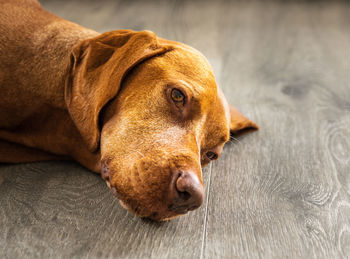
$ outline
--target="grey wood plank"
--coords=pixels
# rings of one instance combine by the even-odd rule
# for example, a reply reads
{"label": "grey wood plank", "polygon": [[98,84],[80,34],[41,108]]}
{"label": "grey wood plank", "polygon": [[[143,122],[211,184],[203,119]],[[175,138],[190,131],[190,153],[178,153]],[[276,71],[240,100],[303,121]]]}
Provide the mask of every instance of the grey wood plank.
{"label": "grey wood plank", "polygon": [[[169,222],[159,223],[137,218],[122,208],[99,176],[72,162],[65,162],[46,162],[17,165],[6,165],[0,167],[0,258],[7,258],[98,258],[173,258],[177,257],[192,258],[199,258],[202,244],[202,232],[205,206],[187,215]],[[203,173],[206,180],[209,169]]]}
{"label": "grey wood plank", "polygon": [[244,258],[309,258],[350,257],[350,170],[350,131],[349,43],[350,5],[344,1],[312,1],[308,2],[278,1],[117,1],[110,0],[95,1],[42,0],[44,6],[58,15],[101,32],[116,29],[152,30],[163,37],[188,43],[202,51],[212,64],[218,81],[230,101],[261,125],[260,132],[245,136],[227,146],[221,159],[213,164],[212,176],[208,180],[209,168],[204,172],[206,184],[210,179],[208,203],[189,215],[167,223],[158,224],[138,219],[122,209],[99,177],[75,164],[67,162],[50,162],[0,167],[0,257],[85,257],[89,258],[104,257],[138,258],[142,257],[225,258],[239,257]]}
{"label": "grey wood plank", "polygon": [[227,24],[218,42],[225,42],[222,51],[223,60],[222,85],[228,98],[244,111],[250,112],[252,117],[262,126],[259,132],[235,141],[226,147],[220,162],[213,164],[203,257],[210,258],[350,258],[350,95],[349,31],[350,6],[343,2],[273,2],[227,2],[222,14],[222,23]]}

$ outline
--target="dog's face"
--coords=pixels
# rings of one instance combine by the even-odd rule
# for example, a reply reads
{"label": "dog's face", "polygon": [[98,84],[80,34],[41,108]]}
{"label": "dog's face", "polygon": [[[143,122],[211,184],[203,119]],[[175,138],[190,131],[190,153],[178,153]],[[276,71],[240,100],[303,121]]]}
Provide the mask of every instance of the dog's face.
{"label": "dog's face", "polygon": [[225,143],[229,140],[230,132],[248,128],[256,128],[255,124],[244,117],[236,110],[228,105],[222,93],[218,88],[211,68],[206,59],[197,51],[187,46],[177,43],[175,48],[148,59],[136,65],[123,80],[118,93],[105,107],[99,118],[102,130],[100,134],[101,174],[103,178],[125,207],[139,216],[151,218],[157,220],[164,220],[183,214],[200,206],[204,197],[204,191],[201,172],[202,167],[219,157]]}

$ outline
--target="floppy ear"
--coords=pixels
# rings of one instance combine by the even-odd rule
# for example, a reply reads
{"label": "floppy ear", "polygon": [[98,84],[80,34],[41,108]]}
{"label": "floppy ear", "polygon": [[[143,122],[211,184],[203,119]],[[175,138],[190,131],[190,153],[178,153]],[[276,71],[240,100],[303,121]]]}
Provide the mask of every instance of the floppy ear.
{"label": "floppy ear", "polygon": [[244,116],[243,116],[241,112],[231,105],[229,105],[230,115],[231,116],[230,123],[230,130],[231,134],[238,134],[242,133],[247,130],[256,130],[259,128],[258,125],[253,122]]}
{"label": "floppy ear", "polygon": [[99,119],[99,115],[104,105],[116,96],[121,86],[123,79],[132,68],[141,62],[156,55],[161,54],[171,49],[170,45],[160,45],[155,34],[148,31],[136,32],[129,30],[122,30],[104,33],[94,38],[83,41],[74,47],[71,58],[71,67],[70,76],[67,78],[65,92],[65,100],[70,115],[91,152],[96,151],[99,146],[100,136]]}

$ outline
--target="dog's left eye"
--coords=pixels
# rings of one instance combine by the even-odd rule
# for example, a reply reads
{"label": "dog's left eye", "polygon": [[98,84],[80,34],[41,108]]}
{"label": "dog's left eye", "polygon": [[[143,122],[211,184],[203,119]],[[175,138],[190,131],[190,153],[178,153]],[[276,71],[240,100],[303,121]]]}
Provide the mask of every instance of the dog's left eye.
{"label": "dog's left eye", "polygon": [[173,101],[177,103],[181,103],[182,101],[182,104],[185,100],[185,96],[181,91],[177,89],[173,89],[171,92],[171,97]]}

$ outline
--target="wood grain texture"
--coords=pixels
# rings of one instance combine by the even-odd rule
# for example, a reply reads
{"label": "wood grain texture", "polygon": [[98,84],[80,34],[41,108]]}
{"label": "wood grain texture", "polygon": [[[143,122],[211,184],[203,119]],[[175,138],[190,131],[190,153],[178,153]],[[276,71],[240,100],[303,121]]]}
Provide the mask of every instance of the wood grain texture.
{"label": "wood grain texture", "polygon": [[217,79],[228,100],[260,125],[261,131],[240,137],[227,145],[220,160],[204,170],[204,177],[207,190],[207,200],[200,209],[176,220],[161,224],[139,219],[122,209],[98,175],[94,174],[72,162],[50,162],[0,166],[0,258],[57,258],[105,258],[318,258],[350,258],[350,30],[350,4],[344,1],[163,1],[159,0],[137,1],[75,1],[47,0],[42,2],[46,8],[60,16],[101,32],[116,29],[152,30],[162,37],[187,43],[197,48],[205,54],[213,66]]}
{"label": "wood grain texture", "polygon": [[[44,162],[21,165],[9,165],[1,167],[0,176],[0,230],[0,257],[19,258],[25,257],[34,258],[62,257],[67,258],[77,257],[102,258],[106,257],[119,258],[174,258],[178,256],[196,258],[200,257],[205,206],[187,216],[170,222],[160,223],[140,219],[132,215],[122,208],[99,176],[72,162]],[[208,175],[208,170],[203,173]]]}
{"label": "wood grain texture", "polygon": [[213,167],[206,225],[206,234],[204,255],[208,258],[216,257],[281,258],[349,258],[350,188],[350,109],[349,64],[344,50],[350,48],[349,35],[346,29],[350,9],[348,5],[343,3],[324,4],[317,2],[310,4],[298,2],[286,2],[282,4],[242,2],[238,4],[228,1],[221,22],[228,24],[219,41],[226,43],[223,52],[228,54],[223,67],[222,86],[232,102],[253,114],[262,129],[255,135],[249,135],[240,141],[238,146],[227,146],[224,155],[224,162],[216,163]]}

